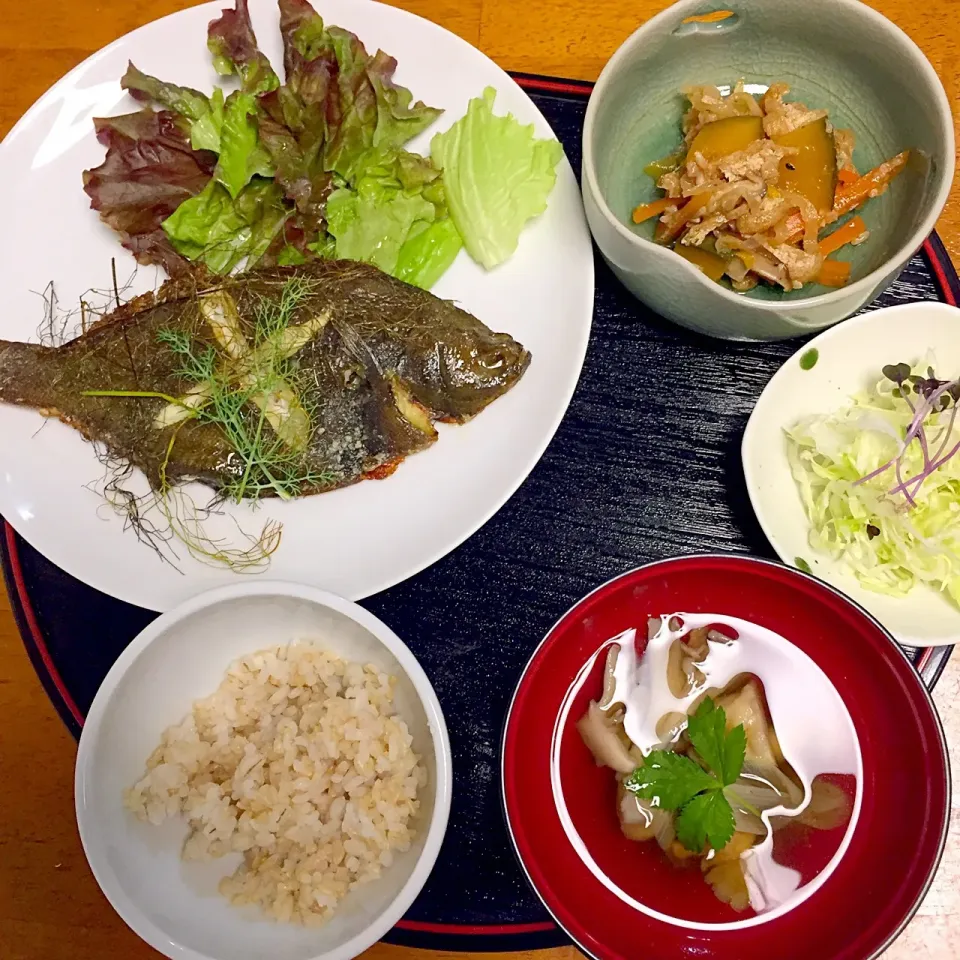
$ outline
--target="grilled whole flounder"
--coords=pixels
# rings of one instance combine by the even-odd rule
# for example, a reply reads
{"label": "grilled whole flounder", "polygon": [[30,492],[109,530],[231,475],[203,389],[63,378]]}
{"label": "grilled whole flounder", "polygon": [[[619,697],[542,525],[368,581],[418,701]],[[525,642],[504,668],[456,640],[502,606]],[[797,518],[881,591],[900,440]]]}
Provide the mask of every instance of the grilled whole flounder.
{"label": "grilled whole flounder", "polygon": [[279,267],[206,282],[177,280],[112,312],[77,338],[59,347],[0,341],[0,400],[31,406],[67,422],[109,452],[141,469],[157,491],[196,478],[229,498],[308,495],[390,473],[403,458],[432,444],[438,438],[432,421],[465,422],[514,385],[528,366],[530,354],[508,335],[496,333],[458,307],[360,262],[315,260],[301,267]]}

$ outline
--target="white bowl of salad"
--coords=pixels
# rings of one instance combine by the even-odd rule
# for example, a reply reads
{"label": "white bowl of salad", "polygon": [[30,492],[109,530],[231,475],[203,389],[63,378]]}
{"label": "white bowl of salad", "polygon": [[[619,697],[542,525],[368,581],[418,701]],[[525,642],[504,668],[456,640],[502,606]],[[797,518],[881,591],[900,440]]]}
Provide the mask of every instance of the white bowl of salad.
{"label": "white bowl of salad", "polygon": [[809,341],[772,377],[757,403],[743,437],[742,458],[749,498],[765,534],[782,560],[835,585],[874,614],[904,645],[925,646],[960,642],[960,310],[940,303],[920,302],[887,308],[853,318]]}

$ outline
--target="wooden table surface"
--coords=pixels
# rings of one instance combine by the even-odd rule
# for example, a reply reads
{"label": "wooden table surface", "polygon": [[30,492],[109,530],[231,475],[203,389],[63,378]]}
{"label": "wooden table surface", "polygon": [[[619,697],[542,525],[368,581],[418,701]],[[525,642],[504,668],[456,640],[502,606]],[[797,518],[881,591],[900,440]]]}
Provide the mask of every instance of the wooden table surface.
{"label": "wooden table surface", "polygon": [[[76,746],[49,703],[25,655],[6,598],[0,595],[0,918],[0,960],[134,960],[158,956],[129,932],[102,897],[83,858],[73,819],[72,768]],[[668,5],[664,0],[450,0],[398,0],[400,5],[442,24],[485,51],[504,68],[594,80],[610,54],[639,23]],[[106,43],[147,22],[190,4],[188,0],[53,0],[29,3],[9,1],[0,20],[0,136],[61,75]],[[885,956],[890,960],[960,958],[960,800],[954,799],[951,836],[937,879],[912,923]],[[919,44],[941,76],[952,104],[960,92],[960,27],[956,0],[870,0],[871,5],[895,21]],[[954,769],[960,771],[960,654],[951,660],[934,696],[947,729]],[[955,262],[960,264],[960,188],[955,188],[938,227]],[[380,944],[365,955],[366,960],[408,960],[468,956],[424,953]],[[571,947],[542,953],[512,954],[513,960],[570,960],[582,956]]]}

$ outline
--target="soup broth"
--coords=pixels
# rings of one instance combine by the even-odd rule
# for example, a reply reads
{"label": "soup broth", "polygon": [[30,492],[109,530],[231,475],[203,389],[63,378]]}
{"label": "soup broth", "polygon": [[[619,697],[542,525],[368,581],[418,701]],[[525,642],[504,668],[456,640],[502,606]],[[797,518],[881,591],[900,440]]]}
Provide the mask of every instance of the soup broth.
{"label": "soup broth", "polygon": [[[751,625],[738,621],[738,626],[680,614],[650,619],[645,636],[629,631],[605,647],[601,696],[589,701],[576,727],[598,766],[609,767],[617,788],[613,802],[621,833],[628,840],[661,848],[661,855],[675,870],[698,870],[715,896],[735,911],[761,913],[780,905],[822,871],[839,847],[852,813],[856,784],[850,759],[835,751],[798,751],[802,774],[783,752],[764,684],[775,664],[749,636]],[[795,741],[796,717],[791,716],[790,729]],[[777,679],[783,687],[782,664]]]}

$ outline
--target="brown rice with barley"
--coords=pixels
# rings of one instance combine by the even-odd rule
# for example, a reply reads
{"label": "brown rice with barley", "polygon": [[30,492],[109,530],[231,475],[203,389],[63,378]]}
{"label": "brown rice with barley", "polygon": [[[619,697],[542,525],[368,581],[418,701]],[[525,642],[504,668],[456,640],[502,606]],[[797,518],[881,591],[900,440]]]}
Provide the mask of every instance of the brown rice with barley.
{"label": "brown rice with barley", "polygon": [[234,852],[243,853],[243,864],[220,884],[220,891],[235,904],[257,904],[273,919],[317,925],[329,919],[337,904],[350,889],[377,876],[392,863],[394,852],[408,849],[415,832],[409,823],[418,810],[417,790],[427,780],[405,722],[396,715],[393,705],[395,680],[373,666],[348,663],[310,644],[300,643],[250,654],[234,664],[213,696],[196,702],[190,715],[164,732],[160,745],[147,761],[147,774],[123,795],[127,808],[154,825],[180,813],[188,818],[191,830],[181,853],[185,860],[209,860]]}

